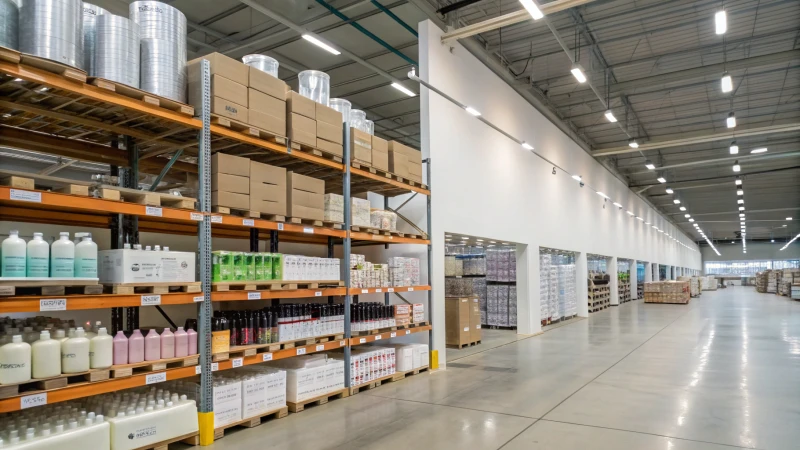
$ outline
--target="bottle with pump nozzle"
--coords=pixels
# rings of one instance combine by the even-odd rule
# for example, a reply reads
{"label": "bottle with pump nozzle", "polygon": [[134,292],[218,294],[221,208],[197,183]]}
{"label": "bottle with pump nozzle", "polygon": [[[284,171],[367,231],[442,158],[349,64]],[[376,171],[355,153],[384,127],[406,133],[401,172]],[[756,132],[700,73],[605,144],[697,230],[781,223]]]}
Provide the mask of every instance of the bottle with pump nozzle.
{"label": "bottle with pump nozzle", "polygon": [[0,378],[0,384],[10,384],[26,382],[31,379],[31,345],[23,341],[22,336],[17,334],[13,336],[11,342],[1,347],[0,348]]}
{"label": "bottle with pump nozzle", "polygon": [[50,252],[51,258],[50,269],[52,278],[74,278],[75,244],[69,240],[69,232],[61,232],[59,240],[52,243]]}
{"label": "bottle with pump nozzle", "polygon": [[33,239],[28,242],[27,247],[27,258],[26,265],[27,277],[31,278],[35,277],[46,278],[50,276],[49,266],[50,262],[50,246],[43,238],[43,233],[36,232]]}
{"label": "bottle with pump nozzle", "polygon": [[1,247],[2,249],[0,261],[0,276],[5,277],[17,277],[22,278],[26,277],[27,268],[26,267],[27,261],[26,257],[27,249],[25,241],[19,237],[18,229],[9,231],[9,237],[3,240]]}
{"label": "bottle with pump nozzle", "polygon": [[32,377],[38,379],[59,376],[61,373],[61,360],[60,356],[61,350],[61,341],[51,338],[49,331],[42,331],[38,340],[32,344]]}
{"label": "bottle with pump nozzle", "polygon": [[98,246],[92,240],[91,234],[85,233],[80,242],[75,247],[74,269],[75,277],[84,278],[97,278],[98,275],[97,270]]}

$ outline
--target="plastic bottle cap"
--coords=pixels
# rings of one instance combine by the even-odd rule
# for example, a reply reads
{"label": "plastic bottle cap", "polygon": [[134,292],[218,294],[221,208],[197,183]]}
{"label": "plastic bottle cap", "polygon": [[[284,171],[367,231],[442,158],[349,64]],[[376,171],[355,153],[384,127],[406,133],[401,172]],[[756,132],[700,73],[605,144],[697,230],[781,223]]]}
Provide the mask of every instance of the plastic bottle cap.
{"label": "plastic bottle cap", "polygon": [[63,237],[65,236],[67,237],[69,236],[69,232],[60,232],[59,235]]}
{"label": "plastic bottle cap", "polygon": [[21,343],[22,341],[22,336],[20,335],[14,335],[12,338],[12,342],[15,343]]}
{"label": "plastic bottle cap", "polygon": [[42,237],[44,233],[36,232],[32,235],[35,237]]}
{"label": "plastic bottle cap", "polygon": [[105,327],[101,327],[100,329],[99,327],[98,334],[100,336],[104,336],[108,335],[107,330]]}
{"label": "plastic bottle cap", "polygon": [[19,231],[17,230],[10,230],[9,234],[10,236],[14,236],[19,234]]}

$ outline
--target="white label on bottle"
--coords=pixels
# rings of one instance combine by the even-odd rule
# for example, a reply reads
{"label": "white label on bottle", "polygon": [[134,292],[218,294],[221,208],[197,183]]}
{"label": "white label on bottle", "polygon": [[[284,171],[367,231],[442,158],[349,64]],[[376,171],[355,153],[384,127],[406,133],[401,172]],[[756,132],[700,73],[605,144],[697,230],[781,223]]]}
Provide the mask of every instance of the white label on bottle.
{"label": "white label on bottle", "polygon": [[257,300],[261,299],[261,292],[248,292],[247,297],[248,300]]}
{"label": "white label on bottle", "polygon": [[149,306],[160,305],[161,303],[161,296],[159,295],[142,295],[141,298],[141,306]]}
{"label": "white label on bottle", "polygon": [[10,189],[10,199],[13,200],[41,203],[41,193],[15,189]]}
{"label": "white label on bottle", "polygon": [[236,368],[244,366],[243,365],[243,358],[236,358],[232,360],[232,368]]}
{"label": "white label on bottle", "polygon": [[367,289],[362,289],[361,293],[364,294],[370,293],[369,292],[369,290]]}
{"label": "white label on bottle", "polygon": [[322,291],[315,291],[315,297],[321,297],[322,295]]}
{"label": "white label on bottle", "polygon": [[393,293],[394,292],[394,288],[387,288],[387,292],[389,293]]}
{"label": "white label on bottle", "polygon": [[375,340],[378,341],[376,340],[380,340],[382,339],[382,335],[379,334],[375,336]]}
{"label": "white label on bottle", "polygon": [[20,408],[25,409],[33,407],[42,406],[47,404],[47,394],[45,393],[38,394],[26,396],[20,398]]}
{"label": "white label on bottle", "polygon": [[390,338],[392,338],[396,337],[396,332],[392,332],[391,334],[390,332]]}
{"label": "white label on bottle", "polygon": [[197,213],[190,213],[190,219],[196,221],[203,221],[203,214]]}
{"label": "white label on bottle", "polygon": [[324,345],[322,344],[316,346],[316,351],[323,351],[324,349]]}
{"label": "white label on bottle", "polygon": [[167,376],[166,372],[159,372],[161,373],[156,373],[147,375],[146,378],[146,385],[158,383],[167,381]]}
{"label": "white label on bottle", "polygon": [[251,226],[251,227],[255,225],[254,220],[255,219],[243,219],[242,221],[242,225],[245,226]]}
{"label": "white label on bottle", "polygon": [[215,363],[211,363],[211,371],[214,372],[219,370],[219,363],[213,362]]}
{"label": "white label on bottle", "polygon": [[346,341],[345,340],[341,340],[340,343],[340,347],[344,347],[346,345]]}
{"label": "white label on bottle", "polygon": [[360,344],[366,343],[366,338],[360,338],[359,341]]}
{"label": "white label on bottle", "polygon": [[409,287],[408,290],[410,292],[414,291],[414,288],[413,287]]}
{"label": "white label on bottle", "polygon": [[306,354],[306,348],[304,347],[299,347],[301,348],[297,348],[296,355],[302,355]]}
{"label": "white label on bottle", "polygon": [[273,358],[273,354],[271,353],[264,353],[262,357],[262,361],[272,361]]}
{"label": "white label on bottle", "polygon": [[146,215],[151,216],[161,217],[162,215],[162,208],[160,207],[147,206],[146,209]]}
{"label": "white label on bottle", "polygon": [[223,217],[221,216],[211,216],[211,222],[214,223],[222,223],[223,221]]}
{"label": "white label on bottle", "polygon": [[202,373],[202,369],[200,365],[199,365],[195,367],[195,375],[200,374]]}
{"label": "white label on bottle", "polygon": [[204,300],[204,296],[195,296],[194,298],[193,296],[193,301],[196,302],[203,302]]}
{"label": "white label on bottle", "polygon": [[67,299],[63,298],[64,299],[40,299],[40,311],[65,311],[67,306]]}
{"label": "white label on bottle", "polygon": [[407,335],[411,333],[411,331],[410,330],[406,330],[405,334]]}
{"label": "white label on bottle", "polygon": [[313,234],[314,234],[314,229],[311,227],[304,227],[303,230],[304,233]]}
{"label": "white label on bottle", "polygon": [[278,223],[277,225],[278,231],[283,231],[284,229],[284,224],[282,223]]}

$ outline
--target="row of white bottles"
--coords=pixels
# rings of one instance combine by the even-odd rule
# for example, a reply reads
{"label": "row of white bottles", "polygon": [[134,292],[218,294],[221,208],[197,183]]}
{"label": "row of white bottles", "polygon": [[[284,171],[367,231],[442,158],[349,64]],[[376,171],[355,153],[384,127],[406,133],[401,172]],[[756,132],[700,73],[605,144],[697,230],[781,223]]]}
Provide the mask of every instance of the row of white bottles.
{"label": "row of white bottles", "polygon": [[[41,450],[56,448],[60,450],[82,450],[88,448],[106,449],[110,448],[110,427],[103,415],[83,407],[80,402],[64,402],[9,414],[0,417],[0,423],[5,424],[0,430],[0,449]],[[89,447],[86,442],[91,442]]]}
{"label": "row of white bottles", "polygon": [[97,259],[98,251],[97,244],[93,242],[90,233],[76,233],[76,239],[82,238],[77,245],[70,240],[68,232],[61,232],[59,240],[55,241],[50,246],[43,238],[42,233],[34,233],[33,238],[26,244],[25,240],[19,237],[19,230],[11,230],[8,237],[2,243],[0,256],[0,276],[20,278],[26,277],[59,278],[97,278]]}

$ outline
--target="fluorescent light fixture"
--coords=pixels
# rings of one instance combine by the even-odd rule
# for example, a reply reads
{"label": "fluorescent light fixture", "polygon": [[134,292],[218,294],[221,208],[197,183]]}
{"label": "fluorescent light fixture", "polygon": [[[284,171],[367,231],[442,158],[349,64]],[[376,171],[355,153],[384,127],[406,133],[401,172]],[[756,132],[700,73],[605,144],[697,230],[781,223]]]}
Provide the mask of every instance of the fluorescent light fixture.
{"label": "fluorescent light fixture", "polygon": [[415,97],[417,94],[398,83],[392,83],[392,87],[411,97]]}
{"label": "fluorescent light fixture", "polygon": [[603,192],[597,191],[596,193],[602,197],[606,199],[611,198],[609,197],[605,194]]}
{"label": "fluorescent light fixture", "polygon": [[521,146],[527,150],[532,150],[535,148],[526,142],[522,142]]}
{"label": "fluorescent light fixture", "polygon": [[583,71],[583,68],[578,64],[574,64],[571,70],[571,72],[575,78],[579,83],[584,83],[588,80],[587,79]]}
{"label": "fluorescent light fixture", "polygon": [[735,244],[735,241],[731,241],[732,244]]}
{"label": "fluorescent light fixture", "polygon": [[572,178],[577,181],[582,181],[582,177],[579,175],[573,175]]}
{"label": "fluorescent light fixture", "polygon": [[605,116],[609,122],[613,123],[617,122],[617,120],[612,111],[610,109],[605,112]]}
{"label": "fluorescent light fixture", "polygon": [[614,202],[613,205],[619,208],[622,208],[622,205],[617,202]]}
{"label": "fluorescent light fixture", "polygon": [[661,183],[666,183],[667,180],[663,177],[658,177],[657,180],[658,181]]}
{"label": "fluorescent light fixture", "polygon": [[691,223],[695,222],[695,219],[691,218],[689,220],[690,224]]}
{"label": "fluorescent light fixture", "polygon": [[509,245],[509,243],[507,242],[502,242],[502,245]]}
{"label": "fluorescent light fixture", "polygon": [[733,89],[733,85],[731,76],[726,73],[722,76],[721,81],[721,89],[723,93],[727,93],[732,91]]}
{"label": "fluorescent light fixture", "polygon": [[447,238],[451,238],[453,236],[451,235],[446,235]]}
{"label": "fluorescent light fixture", "polygon": [[717,35],[721,35],[726,33],[727,29],[727,17],[726,12],[724,10],[716,12],[714,17],[715,23],[715,31]]}
{"label": "fluorescent light fixture", "polygon": [[769,150],[765,147],[766,148],[758,148],[753,150],[752,149],[750,153],[753,154],[757,154],[764,153],[768,151]]}
{"label": "fluorescent light fixture", "polygon": [[740,218],[744,218],[745,216],[745,214],[743,213],[741,213],[739,214]]}
{"label": "fluorescent light fixture", "polygon": [[651,223],[649,222],[645,222],[646,225],[651,225]]}
{"label": "fluorescent light fixture", "polygon": [[655,168],[655,166],[649,159],[645,161],[645,167],[649,170],[654,170]]}
{"label": "fluorescent light fixture", "polygon": [[738,196],[742,196],[743,194],[743,189],[737,189],[737,194]]}
{"label": "fluorescent light fixture", "polygon": [[639,147],[639,146],[638,142],[634,139],[631,139],[629,142],[629,147],[633,148],[635,149]]}
{"label": "fluorescent light fixture", "polygon": [[745,207],[743,206],[739,206],[739,211],[744,211],[745,209]]}
{"label": "fluorescent light fixture", "polygon": [[735,181],[735,185],[739,186],[742,185],[742,181],[738,176],[737,179]]}
{"label": "fluorescent light fixture", "polygon": [[741,168],[741,167],[738,162],[738,160],[736,160],[732,168],[733,172],[740,172]]}
{"label": "fluorescent light fixture", "polygon": [[674,199],[673,202],[675,204],[679,204],[682,202],[678,199]]}
{"label": "fluorescent light fixture", "polygon": [[739,150],[739,148],[736,141],[732,141],[729,148],[730,152],[730,154],[738,154]]}
{"label": "fluorescent light fixture", "polygon": [[738,199],[737,202],[739,204],[744,204],[744,200],[742,199]]}
{"label": "fluorescent light fixture", "polygon": [[495,244],[497,242],[495,241],[490,241],[491,244]]}
{"label": "fluorescent light fixture", "polygon": [[483,242],[483,239],[476,239],[477,242]]}
{"label": "fluorescent light fixture", "polygon": [[534,20],[538,20],[544,17],[544,15],[536,4],[533,0],[520,0],[520,2],[523,6],[528,12]]}
{"label": "fluorescent light fixture", "polygon": [[682,206],[680,207],[680,211],[686,211],[686,208]]}
{"label": "fluorescent light fixture", "polygon": [[630,211],[626,211],[627,214],[631,216],[634,216],[634,213]]}
{"label": "fluorescent light fixture", "polygon": [[783,225],[781,226],[783,227],[787,227],[787,225],[785,224]]}
{"label": "fluorescent light fixture", "polygon": [[668,187],[667,186],[665,190],[667,194],[673,194],[674,192],[672,188]]}
{"label": "fluorescent light fixture", "polygon": [[475,109],[469,106],[468,105],[465,109],[468,113],[476,117],[481,115],[481,113]]}
{"label": "fluorescent light fixture", "polygon": [[639,221],[644,221],[644,219],[638,216],[636,216],[636,219],[641,220]]}
{"label": "fluorescent light fixture", "polygon": [[685,214],[684,216],[685,218],[689,218],[692,216],[689,214]]}
{"label": "fluorescent light fixture", "polygon": [[780,249],[781,251],[785,249],[790,245],[796,240],[799,238],[800,238],[800,234],[798,234],[798,235],[791,239],[785,246]]}
{"label": "fluorescent light fixture", "polygon": [[776,241],[773,239],[771,239],[771,243],[774,243]]}
{"label": "fluorescent light fixture", "polygon": [[37,90],[40,92],[45,92],[49,89],[46,87],[41,87],[41,88]]}
{"label": "fluorescent light fixture", "polygon": [[657,229],[658,229],[657,226],[653,225],[652,228]]}
{"label": "fluorescent light fixture", "polygon": [[312,43],[334,55],[339,55],[342,53],[337,50],[331,46],[325,43],[313,36],[307,34],[303,34],[302,38]]}
{"label": "fluorescent light fixture", "polygon": [[732,128],[736,127],[736,120],[734,112],[730,112],[726,120],[727,129],[728,128]]}
{"label": "fluorescent light fixture", "polygon": [[789,221],[793,220],[793,218],[791,217],[786,217],[786,220]]}
{"label": "fluorescent light fixture", "polygon": [[745,254],[748,252],[745,250],[743,250],[743,253]]}
{"label": "fluorescent light fixture", "polygon": [[16,78],[12,81],[16,82],[20,82],[24,81],[24,80],[20,78]]}

